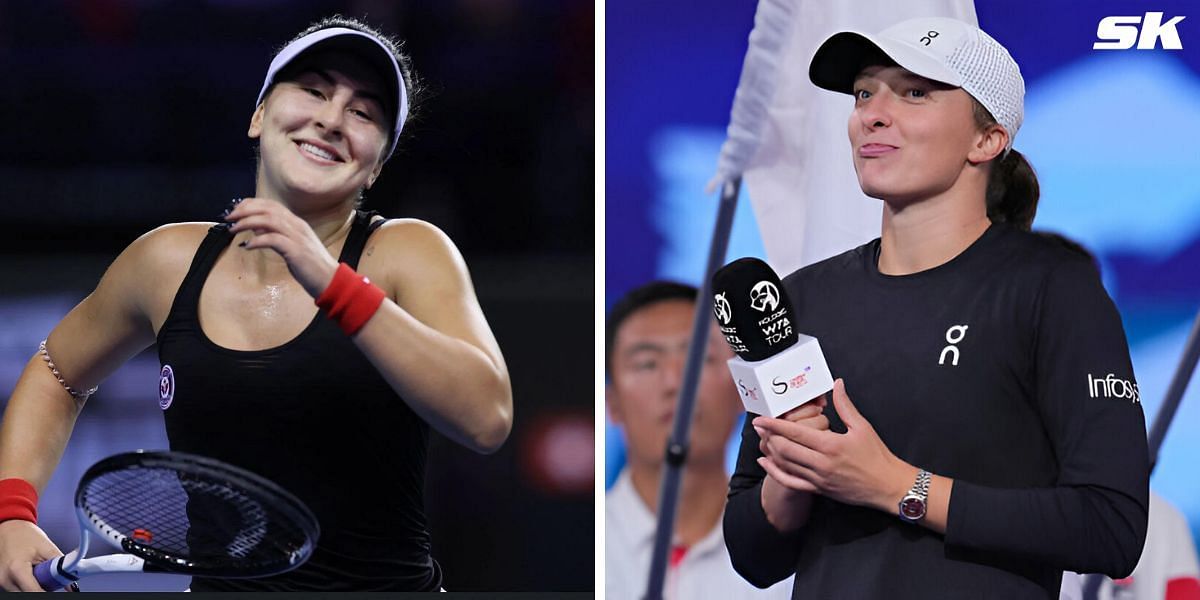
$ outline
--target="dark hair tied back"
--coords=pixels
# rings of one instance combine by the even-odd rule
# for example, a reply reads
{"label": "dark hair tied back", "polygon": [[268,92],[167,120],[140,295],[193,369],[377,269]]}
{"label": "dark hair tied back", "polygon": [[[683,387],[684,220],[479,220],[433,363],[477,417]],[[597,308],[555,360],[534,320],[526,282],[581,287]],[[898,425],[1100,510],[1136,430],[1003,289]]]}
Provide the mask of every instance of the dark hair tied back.
{"label": "dark hair tied back", "polygon": [[1029,231],[1035,218],[1040,191],[1035,172],[1025,157],[1014,149],[1010,149],[1007,155],[993,163],[987,186],[986,201],[988,218],[993,222],[1004,222],[1025,231]]}
{"label": "dark hair tied back", "polygon": [[[987,216],[993,223],[1007,223],[1021,230],[1030,231],[1035,216],[1040,192],[1036,174],[1026,158],[1020,152],[1010,148],[1006,155],[993,161],[987,184],[986,197]],[[974,122],[977,128],[983,130],[997,123],[996,119],[990,113],[980,102],[972,97]]]}

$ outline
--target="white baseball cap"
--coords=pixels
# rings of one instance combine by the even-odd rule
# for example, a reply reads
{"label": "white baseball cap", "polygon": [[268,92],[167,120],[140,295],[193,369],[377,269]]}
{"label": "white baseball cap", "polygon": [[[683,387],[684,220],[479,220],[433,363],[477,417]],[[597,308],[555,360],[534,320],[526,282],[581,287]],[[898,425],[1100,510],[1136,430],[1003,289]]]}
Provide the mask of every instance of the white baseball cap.
{"label": "white baseball cap", "polygon": [[923,77],[961,88],[981,103],[1010,135],[1006,152],[1010,149],[1023,120],[1024,82],[1018,66],[1009,53],[1000,43],[978,28],[954,19],[938,17],[909,19],[875,34],[847,31],[834,34],[821,44],[810,63],[809,77],[815,85],[832,91],[853,94],[853,83],[859,72],[881,53],[908,71]]}
{"label": "white baseball cap", "polygon": [[374,36],[357,30],[343,27],[331,27],[322,29],[293,41],[277,53],[270,65],[255,106],[260,105],[273,84],[278,73],[298,58],[311,50],[331,48],[345,49],[359,56],[383,76],[387,89],[383,90],[392,104],[387,109],[395,111],[394,127],[385,160],[390,158],[395,149],[408,112],[408,97],[400,67],[392,53],[384,43]]}

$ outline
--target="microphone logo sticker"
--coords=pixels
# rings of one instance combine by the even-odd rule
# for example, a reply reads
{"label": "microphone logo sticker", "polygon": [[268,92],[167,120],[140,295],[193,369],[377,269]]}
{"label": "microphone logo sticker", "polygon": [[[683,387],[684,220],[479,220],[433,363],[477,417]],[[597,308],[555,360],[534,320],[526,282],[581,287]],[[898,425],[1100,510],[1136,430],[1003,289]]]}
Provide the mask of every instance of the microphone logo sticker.
{"label": "microphone logo sticker", "polygon": [[778,307],[780,294],[776,286],[770,281],[765,280],[757,283],[751,290],[751,307],[761,312],[773,311]]}
{"label": "microphone logo sticker", "polygon": [[805,372],[801,373],[790,380],[789,384],[794,390],[802,387],[808,383],[807,376],[807,372],[811,371],[812,367],[807,365]]}
{"label": "microphone logo sticker", "polygon": [[731,319],[731,308],[729,303],[723,293],[715,295],[714,309],[714,313],[719,322],[723,325],[728,325]]}
{"label": "microphone logo sticker", "polygon": [[757,392],[759,388],[747,388],[740,378],[737,382],[738,387],[743,395],[755,401],[759,400],[758,399]]}
{"label": "microphone logo sticker", "polygon": [[798,389],[803,387],[808,384],[808,374],[812,369],[812,365],[804,367],[804,371],[786,380],[776,376],[772,381],[772,391],[777,395],[784,395],[789,389]]}
{"label": "microphone logo sticker", "polygon": [[175,390],[175,380],[172,368],[168,365],[164,365],[160,371],[159,390],[160,398],[159,405],[162,410],[167,410],[172,403]]}
{"label": "microphone logo sticker", "polygon": [[780,377],[775,377],[772,382],[772,391],[777,395],[782,395],[787,392],[788,388],[788,384],[784,381],[780,381]]}

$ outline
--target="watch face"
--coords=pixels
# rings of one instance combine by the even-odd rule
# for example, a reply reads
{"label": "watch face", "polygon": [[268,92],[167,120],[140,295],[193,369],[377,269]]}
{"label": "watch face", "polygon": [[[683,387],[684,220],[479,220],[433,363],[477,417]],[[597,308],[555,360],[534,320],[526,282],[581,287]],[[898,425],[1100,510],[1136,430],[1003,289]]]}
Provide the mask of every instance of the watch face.
{"label": "watch face", "polygon": [[917,497],[905,497],[900,504],[900,511],[902,516],[910,520],[916,520],[922,518],[925,514],[926,507],[924,501]]}

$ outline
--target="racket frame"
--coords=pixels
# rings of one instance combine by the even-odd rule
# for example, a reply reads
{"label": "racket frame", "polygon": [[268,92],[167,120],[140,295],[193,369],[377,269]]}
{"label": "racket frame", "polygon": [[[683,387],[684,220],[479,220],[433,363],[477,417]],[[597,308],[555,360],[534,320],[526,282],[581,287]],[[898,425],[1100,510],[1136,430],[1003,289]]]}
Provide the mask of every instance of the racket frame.
{"label": "racket frame", "polygon": [[[234,578],[262,577],[280,573],[296,568],[311,556],[320,534],[319,522],[310,510],[292,494],[276,484],[251,472],[218,460],[182,452],[138,450],[111,456],[95,463],[82,476],[76,490],[74,501],[76,517],[80,525],[80,546],[65,555],[35,565],[34,573],[45,591],[52,591],[71,584],[82,577],[105,573],[132,572],[153,572],[195,575],[210,575]],[[132,468],[161,468],[176,469],[182,464],[194,465],[210,476],[215,475],[235,486],[282,500],[271,508],[284,513],[305,531],[307,542],[294,552],[287,568],[248,575],[229,575],[182,558],[168,556],[121,533],[83,506],[86,484],[107,473]],[[85,558],[92,534],[127,552]]]}

